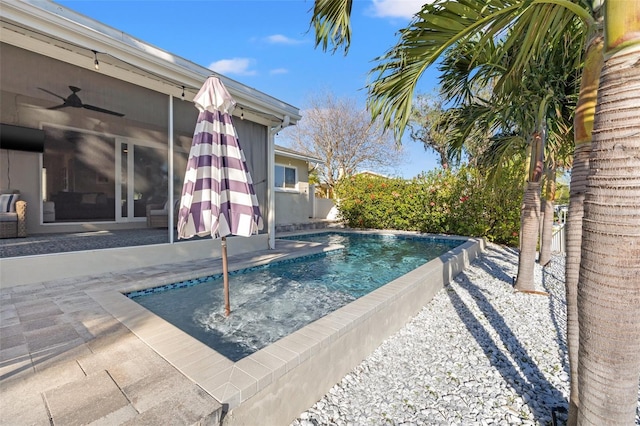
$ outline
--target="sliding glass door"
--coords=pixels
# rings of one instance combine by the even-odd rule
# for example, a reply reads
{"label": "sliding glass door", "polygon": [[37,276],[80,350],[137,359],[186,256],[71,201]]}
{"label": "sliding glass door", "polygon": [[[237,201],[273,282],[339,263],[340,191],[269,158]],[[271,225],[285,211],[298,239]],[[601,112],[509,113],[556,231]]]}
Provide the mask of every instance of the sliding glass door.
{"label": "sliding glass door", "polygon": [[[141,222],[146,220],[148,207],[161,210],[168,200],[169,182],[168,149],[164,144],[151,141],[141,141],[78,130],[47,127],[45,131],[45,147],[43,155],[42,190],[43,212],[43,223],[66,222],[73,223],[113,221],[118,222]],[[174,199],[178,198],[181,189],[188,153],[180,151],[174,155]]]}
{"label": "sliding glass door", "polygon": [[120,201],[120,207],[117,221],[134,221],[146,219],[147,206],[161,206],[167,201],[168,193],[168,178],[167,149],[163,147],[125,141],[118,141],[119,157],[118,155],[116,167],[120,172],[119,184],[117,190],[117,196]]}

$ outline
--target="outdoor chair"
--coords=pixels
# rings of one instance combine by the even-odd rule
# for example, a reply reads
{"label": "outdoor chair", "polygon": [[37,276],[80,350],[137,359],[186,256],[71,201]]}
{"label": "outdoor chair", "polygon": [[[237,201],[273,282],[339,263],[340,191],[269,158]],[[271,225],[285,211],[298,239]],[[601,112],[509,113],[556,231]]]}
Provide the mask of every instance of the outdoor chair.
{"label": "outdoor chair", "polygon": [[[168,224],[169,208],[168,210],[169,201],[162,204],[147,204],[146,209],[147,227],[152,228],[167,228]],[[174,228],[177,224],[178,209],[180,200],[178,199],[174,201]]]}
{"label": "outdoor chair", "polygon": [[0,238],[8,238],[27,237],[26,216],[26,211],[27,205],[26,201],[20,199],[20,192],[17,190],[0,190]]}

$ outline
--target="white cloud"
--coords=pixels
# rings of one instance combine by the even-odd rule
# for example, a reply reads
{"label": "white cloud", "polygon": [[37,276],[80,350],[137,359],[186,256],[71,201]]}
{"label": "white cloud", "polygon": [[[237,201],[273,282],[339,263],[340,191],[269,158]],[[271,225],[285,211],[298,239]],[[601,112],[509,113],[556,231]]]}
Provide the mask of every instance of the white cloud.
{"label": "white cloud", "polygon": [[281,74],[286,74],[290,71],[288,69],[284,68],[275,68],[277,69],[273,69],[268,72],[272,75]]}
{"label": "white cloud", "polygon": [[248,58],[233,58],[231,59],[224,59],[211,63],[208,68],[221,74],[226,75],[230,74],[245,75],[255,75],[257,72],[254,70],[249,69],[255,60]]}
{"label": "white cloud", "polygon": [[303,43],[303,41],[290,38],[281,34],[275,34],[273,35],[268,36],[264,39],[269,43],[276,44],[284,44],[291,45]]}
{"label": "white cloud", "polygon": [[434,0],[372,0],[372,11],[374,16],[382,18],[405,18],[410,19],[422,9],[423,4],[432,2]]}

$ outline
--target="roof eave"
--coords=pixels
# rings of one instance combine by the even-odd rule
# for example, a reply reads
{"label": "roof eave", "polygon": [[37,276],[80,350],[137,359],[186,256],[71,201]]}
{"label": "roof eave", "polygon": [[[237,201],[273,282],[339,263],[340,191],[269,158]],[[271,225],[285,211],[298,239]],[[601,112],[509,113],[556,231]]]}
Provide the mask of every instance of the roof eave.
{"label": "roof eave", "polygon": [[[175,82],[175,86],[170,84],[165,88],[156,86],[153,88],[169,95],[180,96],[181,85],[185,87],[188,96],[192,98],[202,85],[208,76],[214,74],[218,76],[240,106],[273,116],[270,121],[278,123],[288,116],[292,125],[301,119],[298,108],[222,75],[216,74],[211,70],[142,41],[122,32],[48,0],[24,0],[17,2],[2,1],[2,20],[9,21],[42,34],[80,46],[85,46],[88,54],[93,50],[106,53],[139,69]],[[87,68],[93,68],[93,60],[86,63]]]}
{"label": "roof eave", "polygon": [[296,159],[307,161],[313,163],[324,164],[324,161],[322,159],[300,153],[293,152],[289,150],[285,150],[277,146],[275,148],[275,154],[281,156]]}

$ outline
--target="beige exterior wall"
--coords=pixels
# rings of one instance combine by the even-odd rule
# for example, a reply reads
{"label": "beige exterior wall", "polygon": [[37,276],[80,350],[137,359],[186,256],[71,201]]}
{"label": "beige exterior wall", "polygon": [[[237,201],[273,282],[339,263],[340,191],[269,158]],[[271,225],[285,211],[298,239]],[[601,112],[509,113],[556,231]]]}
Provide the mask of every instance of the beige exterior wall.
{"label": "beige exterior wall", "polygon": [[309,203],[308,194],[293,193],[287,192],[275,192],[276,212],[276,225],[293,224],[305,223],[309,221]]}
{"label": "beige exterior wall", "polygon": [[310,214],[308,174],[308,162],[304,160],[291,158],[276,154],[275,159],[275,164],[296,168],[298,181],[296,190],[290,189],[284,190],[276,188],[275,193],[275,207],[276,225],[304,223],[309,221]]}

